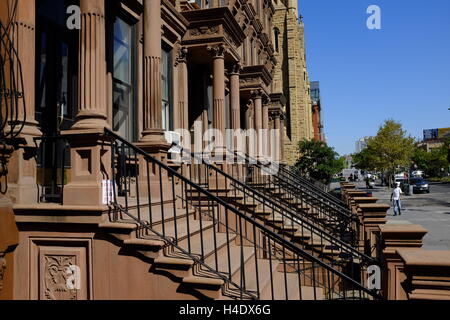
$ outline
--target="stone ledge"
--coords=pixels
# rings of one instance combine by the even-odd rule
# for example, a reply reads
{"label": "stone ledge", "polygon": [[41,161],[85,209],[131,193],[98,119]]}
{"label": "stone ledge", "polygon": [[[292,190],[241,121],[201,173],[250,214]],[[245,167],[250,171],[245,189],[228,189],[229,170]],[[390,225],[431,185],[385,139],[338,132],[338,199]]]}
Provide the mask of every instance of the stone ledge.
{"label": "stone ledge", "polygon": [[[411,267],[450,267],[450,251],[435,251],[415,250],[401,249],[396,251],[404,262],[406,266]],[[450,277],[450,269],[448,272],[448,277]]]}

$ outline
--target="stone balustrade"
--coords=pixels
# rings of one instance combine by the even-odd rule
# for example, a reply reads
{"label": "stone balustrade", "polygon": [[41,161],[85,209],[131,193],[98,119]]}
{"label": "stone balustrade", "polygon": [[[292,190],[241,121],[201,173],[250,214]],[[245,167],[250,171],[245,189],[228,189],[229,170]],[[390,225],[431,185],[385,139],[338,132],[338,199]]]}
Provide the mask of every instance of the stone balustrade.
{"label": "stone balustrade", "polygon": [[404,291],[404,297],[409,300],[450,300],[450,251],[433,251],[419,250],[403,249],[397,251],[403,266],[403,281],[397,285],[401,285]]}
{"label": "stone balustrade", "polygon": [[384,297],[389,300],[405,300],[406,298],[404,289],[401,287],[401,283],[404,281],[403,264],[397,250],[405,249],[414,250],[422,249],[423,239],[427,232],[422,226],[410,224],[388,224],[379,226],[379,230],[381,235],[381,245],[383,266],[384,274],[382,275],[383,289]]}

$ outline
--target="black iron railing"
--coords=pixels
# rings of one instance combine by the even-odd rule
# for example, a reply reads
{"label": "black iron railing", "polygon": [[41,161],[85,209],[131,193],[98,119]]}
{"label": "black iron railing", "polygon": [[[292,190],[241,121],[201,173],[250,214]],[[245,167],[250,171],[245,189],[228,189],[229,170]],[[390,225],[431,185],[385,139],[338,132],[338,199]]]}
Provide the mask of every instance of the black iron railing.
{"label": "black iron railing", "polygon": [[298,182],[294,181],[289,177],[279,175],[279,164],[271,162],[264,163],[245,154],[235,152],[235,155],[244,162],[246,167],[245,174],[246,174],[245,181],[259,190],[269,195],[280,203],[287,207],[292,206],[292,203],[299,203],[301,208],[306,208],[308,212],[315,222],[323,228],[333,228],[341,231],[340,239],[350,243],[355,247],[357,242],[361,228],[361,224],[357,216],[351,213],[348,209],[336,206],[329,201],[318,194],[302,188]]}
{"label": "black iron railing", "polygon": [[71,165],[70,162],[70,147],[66,138],[59,136],[42,136],[34,139],[37,149],[36,159],[37,167],[37,174],[36,181],[38,188],[38,202],[56,203],[63,204],[64,187],[69,181]]}
{"label": "black iron railing", "polygon": [[222,294],[237,299],[374,299],[379,297],[350,277],[290,242],[270,228],[241,212],[223,200],[176,171],[105,128],[106,139],[111,142],[111,183],[113,191],[110,203],[114,209],[110,219],[118,223],[131,221],[138,224],[137,236],[144,239],[159,240],[165,242],[164,255],[195,261],[194,271],[196,275],[223,280]]}
{"label": "black iron railing", "polygon": [[[290,207],[281,206],[276,201],[246,184],[242,178],[242,173],[245,168],[242,163],[233,161],[222,164],[223,171],[206,156],[193,153],[188,150],[179,147],[182,152],[182,159],[187,159],[191,157],[192,161],[185,161],[181,173],[191,180],[198,179],[202,186],[218,197],[223,199],[241,212],[261,221],[281,235],[289,242],[297,244],[304,250],[326,261],[331,265],[337,267],[343,267],[353,276],[358,272],[365,272],[364,268],[370,265],[379,264],[376,260],[360,252],[349,244],[337,238],[343,231],[331,228],[321,229],[307,213],[301,215]],[[357,275],[356,279],[361,279],[361,275]]]}
{"label": "black iron railing", "polygon": [[237,299],[284,299],[288,300],[351,299],[375,299],[380,297],[350,277],[290,242],[271,228],[241,212],[222,199],[125,140],[105,128],[105,146],[111,144],[111,166],[109,179],[113,191],[110,201],[113,211],[110,219],[116,223],[132,222],[138,225],[136,236],[143,239],[164,241],[164,255],[194,261],[194,275],[223,280],[222,294]]}
{"label": "black iron railing", "polygon": [[343,202],[332,195],[328,193],[328,187],[324,185],[319,182],[303,176],[294,168],[288,166],[280,163],[279,168],[279,176],[287,179],[291,181],[296,183],[298,186],[311,192],[315,192],[318,196],[323,198],[323,199],[331,204],[344,210],[348,210]]}

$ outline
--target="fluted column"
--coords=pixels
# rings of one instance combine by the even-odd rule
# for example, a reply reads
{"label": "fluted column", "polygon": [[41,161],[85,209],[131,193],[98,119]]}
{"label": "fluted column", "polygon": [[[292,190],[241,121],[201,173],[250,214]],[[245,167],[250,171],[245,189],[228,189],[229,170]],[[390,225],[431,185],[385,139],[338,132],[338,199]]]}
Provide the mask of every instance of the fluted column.
{"label": "fluted column", "polygon": [[[18,98],[17,119],[20,124],[24,121],[24,126],[21,132],[21,136],[25,138],[28,145],[34,144],[30,137],[39,136],[41,135],[35,116],[35,31],[36,16],[35,0],[17,0],[15,1],[0,1],[0,18],[5,28],[9,20],[11,23],[8,36],[12,43],[9,43],[7,38],[2,39],[8,50],[10,44],[14,47],[16,55],[11,56],[14,69],[15,82],[14,85],[17,91],[23,93],[23,97]],[[13,11],[14,7],[17,2],[17,8],[16,12]],[[15,127],[15,130],[21,129],[20,125]],[[6,56],[7,61],[10,58]],[[9,68],[9,64],[5,67]]]}
{"label": "fluted column", "polygon": [[230,74],[230,91],[231,113],[231,128],[234,130],[241,129],[240,104],[240,76],[241,64],[237,62],[233,67]]}
{"label": "fluted column", "polygon": [[188,98],[188,80],[187,57],[187,48],[183,47],[178,50],[178,56],[175,64],[177,68],[178,72],[178,104],[177,109],[174,113],[174,130],[179,128],[189,130]]}
{"label": "fluted column", "polygon": [[213,128],[221,132],[223,136],[219,137],[216,137],[216,151],[219,152],[224,149],[225,143],[224,139],[226,126],[225,125],[225,62],[224,57],[226,49],[224,45],[217,45],[208,47],[208,52],[209,50],[213,57],[213,109],[214,113],[213,118]]}
{"label": "fluted column", "polygon": [[280,161],[283,162],[285,161],[285,121],[284,114],[281,114],[280,117]]}
{"label": "fluted column", "polygon": [[282,152],[281,147],[282,149],[281,143],[282,135],[281,128],[281,124],[280,113],[275,111],[272,115],[273,117],[275,133],[277,134],[279,139],[278,141],[273,141],[275,142],[275,146],[274,147],[278,148],[278,150],[274,150],[275,154],[273,158],[273,160],[278,162],[281,161],[281,156]]}
{"label": "fluted column", "polygon": [[263,154],[262,127],[263,129],[263,112],[262,107],[263,109],[262,102],[262,93],[260,90],[256,90],[252,92],[254,104],[254,128],[256,132],[257,138],[257,157],[261,157]]}
{"label": "fluted column", "polygon": [[164,141],[164,133],[162,127],[162,104],[161,81],[161,12],[160,1],[144,1],[144,91],[144,102],[142,142],[159,142]]}
{"label": "fluted column", "polygon": [[265,157],[269,157],[270,155],[270,147],[269,128],[269,100],[265,99],[262,109],[262,135],[261,133],[262,141],[262,156]]}
{"label": "fluted column", "polygon": [[108,127],[107,118],[106,72],[105,27],[105,13],[104,0],[80,0],[81,18],[81,25],[79,46],[79,95],[78,112],[74,129],[93,129],[97,128]]}

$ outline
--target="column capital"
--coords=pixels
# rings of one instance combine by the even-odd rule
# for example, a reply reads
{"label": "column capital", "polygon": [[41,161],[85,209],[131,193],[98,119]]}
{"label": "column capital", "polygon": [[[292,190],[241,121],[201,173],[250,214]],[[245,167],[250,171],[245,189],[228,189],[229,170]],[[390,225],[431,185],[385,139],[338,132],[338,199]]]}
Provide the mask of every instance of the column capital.
{"label": "column capital", "polygon": [[186,64],[187,62],[188,48],[184,46],[181,46],[177,51],[177,56],[175,60],[175,67],[182,63]]}
{"label": "column capital", "polygon": [[231,66],[230,71],[229,70],[230,75],[239,75],[241,72],[243,68],[242,62],[238,61]]}
{"label": "column capital", "polygon": [[228,50],[227,46],[225,44],[221,43],[222,44],[212,45],[208,45],[207,47],[207,51],[210,52],[210,53],[214,59],[224,59],[225,55],[225,54]]}
{"label": "column capital", "polygon": [[256,90],[251,90],[250,92],[252,99],[262,99],[263,95],[263,90],[261,89],[254,89]]}

